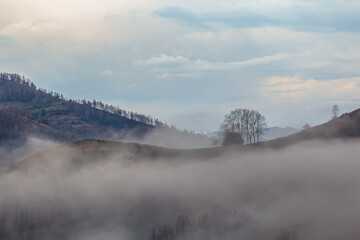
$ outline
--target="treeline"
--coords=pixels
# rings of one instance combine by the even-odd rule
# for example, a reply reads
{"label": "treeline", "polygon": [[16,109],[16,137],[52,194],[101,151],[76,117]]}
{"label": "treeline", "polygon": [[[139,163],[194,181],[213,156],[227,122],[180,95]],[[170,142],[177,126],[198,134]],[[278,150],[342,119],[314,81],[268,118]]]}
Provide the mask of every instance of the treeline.
{"label": "treeline", "polygon": [[25,80],[25,77],[18,74],[0,73],[0,86],[4,86],[4,90],[1,92],[0,99],[1,102],[14,101],[20,101],[25,102],[32,101],[35,95],[35,92],[36,88],[34,84],[28,80]]}
{"label": "treeline", "polygon": [[243,139],[246,140],[247,144],[255,143],[260,141],[260,137],[263,133],[267,126],[266,122],[265,117],[258,112],[253,110],[244,109],[236,109],[232,111],[227,115],[226,114],[224,120],[220,127],[220,130],[225,133],[231,132],[240,134]]}
{"label": "treeline", "polygon": [[177,220],[175,224],[165,224],[161,226],[153,228],[148,240],[190,240],[194,239],[199,240],[215,240],[220,239],[225,240],[242,239],[246,240],[257,239],[260,232],[259,224],[248,215],[244,213],[239,213],[235,211],[228,211],[221,208],[215,208],[197,217],[192,218],[184,215],[178,216]]}
{"label": "treeline", "polygon": [[159,119],[148,116],[134,112],[124,110],[116,106],[106,104],[100,101],[95,101],[97,100],[89,101],[84,99],[82,100],[67,100],[71,103],[73,103],[81,105],[84,109],[85,115],[89,115],[91,110],[91,108],[93,108],[110,113],[114,114],[118,116],[126,118],[134,121],[153,126],[169,127],[168,125],[160,121]]}
{"label": "treeline", "polygon": [[[71,105],[70,107],[85,118],[88,118],[91,113],[91,108],[94,108],[111,113],[124,118],[145,124],[154,126],[169,127],[169,126],[158,119],[131,111],[127,111],[115,106],[106,104],[100,101],[92,100],[94,101],[65,99],[62,94],[55,92],[39,88],[39,90],[29,79],[25,79],[25,77],[18,74],[0,73],[0,86],[3,90],[0,97],[0,102],[12,102],[16,101],[25,103],[32,102],[34,108],[41,108],[56,102],[63,101]],[[33,118],[28,112],[28,117],[37,119],[40,117],[36,115]]]}

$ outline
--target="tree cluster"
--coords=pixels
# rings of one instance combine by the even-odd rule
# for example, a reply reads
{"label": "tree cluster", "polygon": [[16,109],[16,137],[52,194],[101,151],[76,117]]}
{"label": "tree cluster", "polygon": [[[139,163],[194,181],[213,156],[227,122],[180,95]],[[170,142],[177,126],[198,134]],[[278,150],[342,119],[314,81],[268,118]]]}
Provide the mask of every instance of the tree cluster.
{"label": "tree cluster", "polygon": [[7,89],[1,92],[0,99],[1,102],[14,101],[19,101],[24,102],[31,101],[34,97],[36,88],[34,84],[28,80],[25,80],[25,77],[17,74],[0,73],[0,87],[4,89]]}
{"label": "tree cluster", "polygon": [[255,239],[258,234],[259,234],[260,230],[258,223],[255,221],[248,215],[244,213],[239,213],[235,211],[228,211],[221,208],[215,208],[210,211],[203,214],[197,217],[192,218],[182,215],[178,217],[175,224],[165,224],[159,227],[154,227],[150,235],[149,240],[188,240],[192,239],[203,240],[214,240],[220,239],[227,240],[240,239],[248,240]]}
{"label": "tree cluster", "polygon": [[258,112],[253,110],[243,109],[235,109],[225,116],[223,123],[221,125],[220,130],[225,133],[236,133],[240,134],[243,139],[246,140],[247,144],[255,143],[260,141],[260,137],[263,133],[263,132],[267,127],[266,121],[265,117]]}

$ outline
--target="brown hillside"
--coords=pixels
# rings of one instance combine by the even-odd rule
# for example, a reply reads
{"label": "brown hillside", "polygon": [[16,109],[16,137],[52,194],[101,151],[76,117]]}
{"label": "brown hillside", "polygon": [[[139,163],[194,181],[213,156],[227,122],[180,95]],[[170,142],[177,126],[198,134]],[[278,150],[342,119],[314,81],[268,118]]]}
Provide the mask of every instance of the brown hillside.
{"label": "brown hillside", "polygon": [[193,161],[194,159],[201,160],[210,160],[218,157],[224,152],[223,148],[188,149],[173,149],[134,143],[128,143],[100,140],[87,139],[59,145],[59,146],[39,152],[29,157],[22,161],[11,166],[10,169],[24,171],[32,174],[49,168],[68,171],[76,170],[79,167],[98,162],[105,162],[111,160],[128,164],[134,164],[139,161],[155,161],[174,162]]}
{"label": "brown hillside", "polygon": [[49,126],[30,119],[23,116],[18,115],[4,108],[0,108],[0,146],[3,142],[9,143],[9,139],[14,141],[14,143],[21,144],[26,137],[31,136],[43,136],[55,140],[64,141],[73,140],[79,137],[77,135],[66,131],[60,131],[53,128]]}
{"label": "brown hillside", "polygon": [[340,117],[323,124],[303,130],[303,131],[293,134],[287,137],[280,138],[269,141],[262,142],[253,146],[270,147],[283,147],[305,141],[310,140],[322,140],[343,139],[347,139],[356,138],[360,137],[360,109],[355,110],[355,111],[341,115]]}

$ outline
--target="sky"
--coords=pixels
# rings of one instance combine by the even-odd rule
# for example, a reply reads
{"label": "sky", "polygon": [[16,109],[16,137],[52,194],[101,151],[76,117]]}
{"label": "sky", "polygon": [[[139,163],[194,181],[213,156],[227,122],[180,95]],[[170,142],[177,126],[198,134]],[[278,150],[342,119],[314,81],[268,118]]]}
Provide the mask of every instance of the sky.
{"label": "sky", "polygon": [[342,113],[360,108],[360,0],[244,0],[240,1],[188,0],[101,0],[0,0],[0,72],[14,72],[25,75],[39,87],[63,93],[66,98],[98,100],[129,110],[151,115],[179,128],[200,131],[217,131],[226,113],[236,108],[256,109],[266,117],[269,126],[291,126],[300,128],[306,123],[316,125],[330,120],[332,105],[338,104]]}

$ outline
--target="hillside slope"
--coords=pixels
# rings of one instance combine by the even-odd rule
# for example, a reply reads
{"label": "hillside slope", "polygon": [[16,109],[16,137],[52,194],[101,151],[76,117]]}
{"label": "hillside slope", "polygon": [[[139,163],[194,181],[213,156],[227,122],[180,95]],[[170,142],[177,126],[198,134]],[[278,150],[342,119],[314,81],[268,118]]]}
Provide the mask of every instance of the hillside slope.
{"label": "hillside slope", "polygon": [[[59,131],[54,135],[60,135],[55,139],[66,141],[76,139],[96,138],[99,139],[124,140],[134,140],[141,139],[151,133],[154,129],[161,130],[161,136],[156,136],[159,142],[164,136],[172,134],[175,138],[185,137],[204,141],[210,145],[212,140],[204,136],[185,131],[180,131],[174,128],[168,126],[157,119],[137,113],[124,110],[120,108],[97,101],[75,100],[65,99],[62,94],[37,88],[32,82],[17,74],[0,73],[0,107],[20,117],[18,120],[31,121],[39,126],[47,127],[54,130]],[[0,134],[4,143],[8,140],[15,141],[24,137],[25,134],[20,136],[18,131],[10,132],[8,128],[3,134],[0,129]],[[48,137],[53,138],[54,134],[41,131],[36,132],[36,128],[28,129],[29,125],[24,122],[22,130],[24,133],[31,132],[38,135],[45,134],[44,137]],[[9,123],[4,122],[0,122],[0,124],[6,125]],[[69,137],[62,138],[61,135],[68,136],[70,133]]]}
{"label": "hillside slope", "polygon": [[60,131],[53,128],[49,126],[30,119],[16,114],[6,109],[0,109],[0,145],[5,142],[9,144],[20,145],[23,143],[28,136],[36,137],[37,136],[46,136],[53,140],[62,141],[66,141],[73,140],[79,138],[79,136],[75,134],[65,131]]}
{"label": "hillside slope", "polygon": [[59,171],[71,172],[95,163],[105,163],[110,161],[114,161],[125,164],[135,164],[138,162],[149,162],[162,161],[170,163],[175,163],[183,164],[184,162],[197,160],[202,161],[207,161],[218,158],[225,152],[223,148],[218,147],[214,148],[190,149],[173,149],[135,143],[128,143],[103,140],[86,139],[67,143],[45,150],[39,152],[27,158],[20,162],[14,164],[9,168],[12,170],[18,170],[32,174],[45,171],[45,169],[55,169]]}
{"label": "hillside slope", "polygon": [[88,137],[108,137],[110,130],[123,130],[138,129],[132,133],[143,134],[154,127],[155,120],[140,114],[129,112],[98,102],[67,100],[60,94],[36,88],[36,86],[28,80],[16,74],[12,74],[0,73],[0,101],[1,107],[16,114],[38,122],[60,131],[70,132],[83,138]]}
{"label": "hillside slope", "polygon": [[299,132],[286,137],[278,138],[273,140],[261,142],[257,144],[254,144],[254,146],[267,147],[283,147],[309,140],[320,140],[345,139],[360,138],[360,108],[350,113],[346,113],[337,118],[323,124],[303,130]]}
{"label": "hillside slope", "polygon": [[143,144],[128,143],[89,139],[85,140],[71,142],[36,154],[19,163],[16,167],[22,169],[26,166],[30,167],[36,162],[42,164],[36,164],[38,167],[45,163],[54,155],[58,156],[63,150],[70,155],[64,155],[64,159],[70,159],[77,164],[81,164],[108,159],[117,159],[121,161],[125,160],[133,163],[140,160],[148,160],[152,161],[161,160],[171,161],[206,160],[218,158],[229,152],[238,156],[245,152],[260,150],[266,148],[274,148],[285,147],[307,141],[315,140],[328,141],[336,139],[349,139],[360,138],[360,108],[350,113],[347,113],[338,118],[318,126],[307,129],[289,136],[268,141],[261,142],[256,144],[227,148],[220,147],[195,149],[175,149],[165,148]]}

